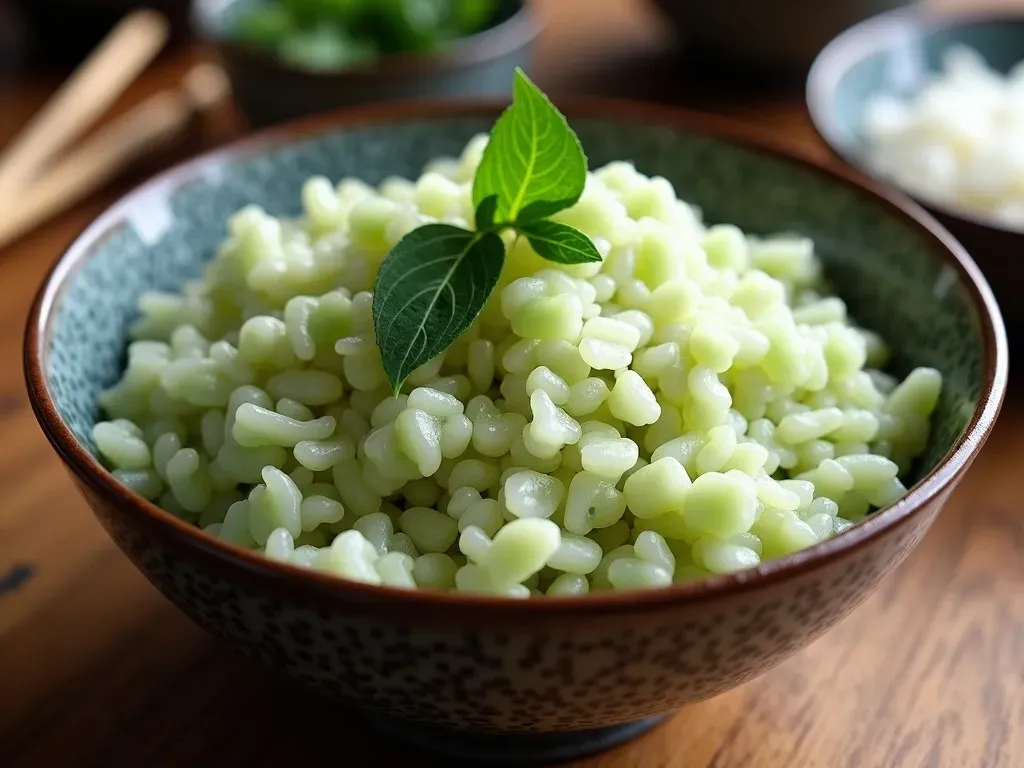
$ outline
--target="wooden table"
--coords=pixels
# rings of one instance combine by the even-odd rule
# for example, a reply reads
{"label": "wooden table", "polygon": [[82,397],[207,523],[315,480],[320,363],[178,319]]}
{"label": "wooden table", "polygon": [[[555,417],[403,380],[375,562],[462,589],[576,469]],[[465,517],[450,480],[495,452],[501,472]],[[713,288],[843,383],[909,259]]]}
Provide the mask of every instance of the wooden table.
{"label": "wooden table", "polygon": [[[333,706],[237,658],[195,627],[148,584],[101,531],[37,428],[23,392],[20,364],[21,332],[30,298],[48,266],[79,229],[135,181],[137,173],[10,247],[0,257],[0,476],[7,490],[0,516],[0,766],[15,768],[300,765],[361,765],[372,756],[400,766],[429,759],[382,742]],[[1024,518],[1022,511],[1024,399],[1011,397],[983,454],[924,543],[863,607],[829,634],[764,677],[710,701],[686,708],[664,726],[619,750],[573,764],[575,768],[902,768],[1008,768],[1024,765]],[[713,96],[680,83],[661,25],[632,0],[546,0],[554,16],[537,55],[540,85],[552,90],[623,91],[715,110],[754,121],[811,155],[826,156],[802,112],[798,94]],[[0,141],[5,141],[44,99],[55,82],[19,81],[0,92]],[[163,62],[127,93],[121,107],[175,81],[198,53],[189,51]]]}

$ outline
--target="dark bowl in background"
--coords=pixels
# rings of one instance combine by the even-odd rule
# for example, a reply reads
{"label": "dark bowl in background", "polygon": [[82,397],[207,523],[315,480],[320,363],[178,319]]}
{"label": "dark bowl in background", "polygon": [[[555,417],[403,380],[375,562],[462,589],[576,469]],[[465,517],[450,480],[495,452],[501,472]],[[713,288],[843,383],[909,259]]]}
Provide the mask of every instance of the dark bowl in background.
{"label": "dark bowl in background", "polygon": [[737,66],[749,65],[766,68],[779,73],[804,73],[825,44],[850,25],[884,11],[906,6],[913,0],[651,0],[672,21],[689,46]]}
{"label": "dark bowl in background", "polygon": [[538,15],[524,0],[500,0],[496,21],[490,28],[460,39],[444,49],[424,54],[389,54],[362,65],[326,71],[311,71],[281,60],[272,52],[234,41],[231,26],[239,11],[253,0],[193,0],[191,19],[196,36],[212,44],[230,80],[237,103],[250,124],[260,127],[332,109],[372,102],[425,98],[506,97],[510,92],[514,67],[528,68],[532,46],[541,25]]}
{"label": "dark bowl in background", "polygon": [[7,42],[1,34],[16,25],[18,29],[19,59],[23,54],[31,63],[60,68],[68,68],[78,63],[89,53],[123,16],[134,10],[146,8],[158,11],[168,18],[171,30],[169,47],[185,42],[190,38],[188,19],[189,0],[15,0],[11,3],[14,18],[8,19],[0,13],[0,23],[5,27],[0,32],[0,38]]}
{"label": "dark bowl in background", "polygon": [[[953,44],[965,44],[981,53],[992,67],[1004,73],[1024,57],[1024,10],[935,16],[911,9],[878,15],[845,31],[823,49],[808,75],[806,94],[808,109],[816,130],[835,155],[867,175],[891,186],[869,166],[860,127],[864,108],[870,97],[880,92],[909,97],[921,87],[927,77],[938,69],[943,51]],[[1015,351],[1024,345],[1024,295],[1019,288],[1024,274],[1024,231],[1011,229],[998,222],[906,193],[926,207],[966,248],[985,273],[999,300]]]}

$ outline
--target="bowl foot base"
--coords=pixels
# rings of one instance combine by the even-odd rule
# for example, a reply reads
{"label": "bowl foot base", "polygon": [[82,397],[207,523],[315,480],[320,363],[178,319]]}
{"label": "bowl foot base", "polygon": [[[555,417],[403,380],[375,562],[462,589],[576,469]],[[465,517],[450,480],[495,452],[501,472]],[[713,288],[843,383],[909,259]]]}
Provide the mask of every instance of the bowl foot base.
{"label": "bowl foot base", "polygon": [[367,722],[381,732],[423,749],[479,764],[504,765],[536,765],[579,758],[612,748],[639,736],[665,721],[671,715],[664,715],[608,727],[589,730],[536,733],[499,732],[495,733],[467,731],[431,726],[379,715],[366,714]]}

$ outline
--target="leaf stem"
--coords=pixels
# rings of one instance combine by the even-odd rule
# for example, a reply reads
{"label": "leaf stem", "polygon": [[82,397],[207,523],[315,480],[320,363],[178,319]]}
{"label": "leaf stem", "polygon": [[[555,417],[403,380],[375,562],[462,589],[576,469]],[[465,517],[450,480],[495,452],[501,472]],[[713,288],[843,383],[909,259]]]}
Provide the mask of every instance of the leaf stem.
{"label": "leaf stem", "polygon": [[477,229],[476,231],[482,234],[492,233],[500,235],[503,230],[508,229],[514,229],[518,232],[517,224],[513,221],[506,221],[489,225],[491,226],[481,229]]}

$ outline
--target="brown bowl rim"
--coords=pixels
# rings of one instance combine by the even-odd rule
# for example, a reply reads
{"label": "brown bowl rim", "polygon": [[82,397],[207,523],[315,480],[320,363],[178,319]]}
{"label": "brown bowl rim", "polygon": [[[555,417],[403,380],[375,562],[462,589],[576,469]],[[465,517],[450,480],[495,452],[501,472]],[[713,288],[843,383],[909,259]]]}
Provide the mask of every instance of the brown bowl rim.
{"label": "brown bowl rim", "polygon": [[952,205],[929,199],[887,179],[873,169],[862,154],[841,141],[831,105],[839,77],[853,65],[869,55],[890,49],[890,38],[883,39],[875,31],[880,28],[901,26],[920,38],[923,34],[978,24],[1011,22],[1024,25],[1024,10],[998,9],[974,9],[934,12],[912,5],[877,14],[849,27],[832,39],[816,56],[808,72],[805,84],[805,104],[814,130],[835,158],[853,167],[877,184],[895,189],[932,213],[982,228],[1013,235],[1024,235],[1024,228],[1013,228],[989,216],[960,209]]}
{"label": "brown bowl rim", "polygon": [[413,76],[421,78],[472,67],[501,58],[528,45],[536,39],[544,25],[547,15],[530,0],[522,0],[518,9],[504,21],[455,40],[449,45],[434,51],[419,53],[400,52],[381,55],[361,64],[320,70],[304,68],[283,60],[272,51],[236,41],[232,38],[211,33],[208,24],[200,17],[201,9],[213,0],[191,0],[190,25],[197,38],[250,66],[289,73],[315,80],[336,80],[362,78],[393,78]]}
{"label": "brown bowl rim", "polygon": [[184,185],[201,176],[203,171],[271,148],[346,127],[446,117],[496,116],[505,106],[504,102],[472,100],[413,102],[371,105],[324,114],[268,129],[172,167],[122,197],[85,228],[51,268],[33,300],[25,331],[24,368],[30,404],[46,437],[77,478],[109,503],[130,507],[163,534],[218,560],[220,565],[276,581],[275,588],[308,589],[333,599],[415,612],[464,617],[469,610],[513,620],[557,614],[594,615],[684,606],[780,584],[870,545],[944,497],[973,460],[990,433],[1005,396],[1008,367],[1007,338],[998,307],[984,276],[961,245],[916,203],[860,179],[846,168],[832,168],[754,134],[753,129],[715,117],[655,105],[608,99],[566,99],[559,103],[566,116],[597,119],[629,114],[631,120],[713,137],[796,165],[879,204],[928,239],[935,257],[954,270],[976,309],[984,345],[983,386],[969,424],[940,462],[901,501],[835,537],[794,554],[768,561],[751,570],[657,589],[523,600],[430,590],[411,591],[359,583],[270,560],[255,552],[217,540],[123,487],[76,439],[60,417],[46,384],[44,356],[56,304],[69,279],[86,261],[96,245],[115,227],[121,225],[137,201]]}

